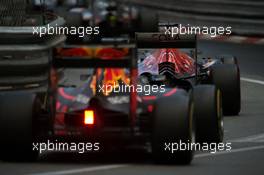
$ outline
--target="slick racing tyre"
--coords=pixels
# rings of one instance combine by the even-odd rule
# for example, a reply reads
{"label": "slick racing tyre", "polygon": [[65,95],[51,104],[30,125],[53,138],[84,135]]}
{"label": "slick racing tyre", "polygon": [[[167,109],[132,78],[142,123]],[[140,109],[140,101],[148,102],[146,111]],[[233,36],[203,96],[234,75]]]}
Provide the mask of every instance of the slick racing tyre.
{"label": "slick racing tyre", "polygon": [[196,141],[200,143],[219,143],[223,141],[223,121],[222,108],[221,93],[219,89],[218,89],[213,85],[199,85],[195,87],[194,88],[193,92],[194,102],[194,115],[196,122]]}
{"label": "slick racing tyre", "polygon": [[214,84],[221,90],[223,99],[223,111],[224,115],[238,115],[240,111],[241,107],[241,95],[240,78],[240,74],[238,66],[234,64],[220,64],[212,67],[211,74],[212,83]]}
{"label": "slick racing tyre", "polygon": [[32,161],[36,160],[38,156],[38,152],[33,150],[32,145],[34,141],[34,118],[38,113],[40,109],[40,104],[35,94],[27,93],[8,92],[0,95],[1,100],[0,103],[0,138],[1,142],[0,149],[0,159],[7,161]]}
{"label": "slick racing tyre", "polygon": [[236,57],[229,55],[222,55],[224,56],[220,56],[221,61],[225,64],[233,64],[238,65],[238,61]]}
{"label": "slick racing tyre", "polygon": [[[194,142],[195,136],[195,124],[193,120],[193,105],[192,100],[190,96],[186,91],[178,90],[176,94],[172,96],[158,99],[155,104],[153,116],[152,137],[152,152],[154,160],[158,163],[179,164],[190,164],[193,158],[194,150],[187,146]],[[180,144],[185,148],[180,149]]]}

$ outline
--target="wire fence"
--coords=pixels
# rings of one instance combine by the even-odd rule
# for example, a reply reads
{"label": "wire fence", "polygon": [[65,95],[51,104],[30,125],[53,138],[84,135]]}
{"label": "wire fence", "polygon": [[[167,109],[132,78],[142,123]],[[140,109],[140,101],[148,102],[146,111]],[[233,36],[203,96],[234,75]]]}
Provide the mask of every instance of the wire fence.
{"label": "wire fence", "polygon": [[27,0],[1,0],[0,3],[0,25],[5,26],[22,26],[26,19],[26,14],[27,4],[28,6]]}
{"label": "wire fence", "polygon": [[[31,0],[0,0],[0,26],[23,26],[28,25],[28,21],[34,21],[34,17],[36,21],[36,18],[41,19],[41,15],[43,19],[44,13],[44,6],[42,6],[45,2],[45,0],[39,0],[35,1]],[[33,2],[38,2],[40,6],[36,14],[34,11],[35,10],[33,7]]]}

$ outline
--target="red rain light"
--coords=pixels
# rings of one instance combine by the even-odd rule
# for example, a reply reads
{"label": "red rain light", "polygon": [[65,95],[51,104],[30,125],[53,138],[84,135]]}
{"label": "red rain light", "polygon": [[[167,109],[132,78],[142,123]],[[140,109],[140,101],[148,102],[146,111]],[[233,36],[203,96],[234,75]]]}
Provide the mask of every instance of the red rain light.
{"label": "red rain light", "polygon": [[94,111],[92,110],[85,110],[84,113],[84,124],[87,125],[93,125],[94,123]]}

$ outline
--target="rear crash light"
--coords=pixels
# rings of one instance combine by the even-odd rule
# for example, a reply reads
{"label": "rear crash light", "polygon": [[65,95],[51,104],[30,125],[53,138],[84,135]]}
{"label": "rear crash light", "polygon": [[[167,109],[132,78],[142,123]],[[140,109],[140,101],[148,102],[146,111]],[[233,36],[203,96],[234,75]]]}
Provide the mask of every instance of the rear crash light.
{"label": "rear crash light", "polygon": [[87,125],[93,125],[94,123],[94,111],[92,110],[85,110],[84,113],[84,124]]}

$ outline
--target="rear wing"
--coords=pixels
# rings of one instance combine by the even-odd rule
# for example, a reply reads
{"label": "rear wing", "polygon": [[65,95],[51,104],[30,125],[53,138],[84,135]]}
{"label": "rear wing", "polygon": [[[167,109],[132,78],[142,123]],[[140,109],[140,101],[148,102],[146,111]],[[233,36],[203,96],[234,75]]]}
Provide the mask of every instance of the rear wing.
{"label": "rear wing", "polygon": [[[56,49],[54,52],[54,59],[53,64],[55,68],[130,68],[134,65],[133,63],[135,59],[135,44],[122,44],[112,43],[107,43],[102,44],[84,45],[65,45]],[[59,54],[65,51],[77,51],[86,52],[88,53],[84,55],[78,55],[78,53],[71,55],[67,55]],[[98,51],[102,51],[107,55],[103,55],[98,54],[97,55]],[[117,51],[117,55],[110,52]]]}
{"label": "rear wing", "polygon": [[162,33],[136,33],[136,45],[137,49],[150,49],[172,48],[192,49],[194,49],[193,56],[196,62],[197,60],[197,36],[195,35],[179,35],[181,34],[175,35],[173,36],[168,34]]}
{"label": "rear wing", "polygon": [[196,49],[197,47],[196,40],[196,35],[175,35],[173,36],[168,34],[162,33],[136,33],[136,40],[137,48],[192,48]]}

